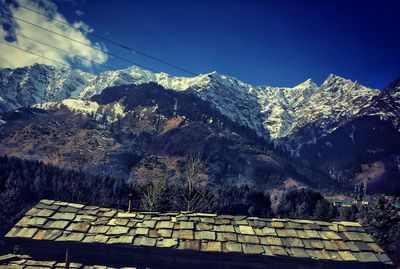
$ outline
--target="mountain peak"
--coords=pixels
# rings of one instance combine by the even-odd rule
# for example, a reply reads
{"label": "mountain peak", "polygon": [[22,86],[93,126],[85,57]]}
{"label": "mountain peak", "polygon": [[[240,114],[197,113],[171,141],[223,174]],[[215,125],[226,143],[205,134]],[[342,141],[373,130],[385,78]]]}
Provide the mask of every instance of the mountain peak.
{"label": "mountain peak", "polygon": [[319,87],[313,82],[314,81],[310,78],[305,81],[301,83],[294,87],[292,88],[302,90],[310,88],[315,88],[315,89]]}
{"label": "mountain peak", "polygon": [[331,73],[330,73],[327,78],[326,81],[339,80],[348,80],[344,78],[344,77]]}

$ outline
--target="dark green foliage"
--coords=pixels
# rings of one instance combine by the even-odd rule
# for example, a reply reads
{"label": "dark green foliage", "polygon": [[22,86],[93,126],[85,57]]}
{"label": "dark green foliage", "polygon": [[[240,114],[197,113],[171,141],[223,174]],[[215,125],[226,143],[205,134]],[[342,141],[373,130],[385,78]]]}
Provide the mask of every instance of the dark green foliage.
{"label": "dark green foliage", "polygon": [[120,179],[101,176],[94,176],[77,171],[65,170],[44,164],[40,162],[23,160],[6,156],[0,158],[0,236],[4,234],[22,215],[26,211],[43,198],[108,206],[118,207],[126,204],[126,199],[129,192],[128,186]]}
{"label": "dark green foliage", "polygon": [[337,217],[339,214],[336,207],[331,204],[333,203],[331,203],[325,199],[322,199],[317,202],[314,213],[314,218],[318,220],[331,220]]}
{"label": "dark green foliage", "polygon": [[394,207],[392,202],[383,196],[380,196],[369,203],[369,206],[363,207],[360,213],[360,219],[370,234],[372,234],[378,245],[382,247],[390,256],[395,264],[400,264],[400,210]]}
{"label": "dark green foliage", "polygon": [[271,208],[271,202],[269,194],[263,192],[258,188],[252,185],[245,184],[239,185],[229,184],[225,184],[220,187],[215,189],[214,191],[217,201],[219,211],[228,214],[237,214],[242,215],[261,216],[270,217],[274,215]]}
{"label": "dark green foliage", "polygon": [[338,213],[335,207],[330,203],[319,193],[315,191],[310,189],[304,188],[299,189],[293,188],[283,193],[278,203],[276,212],[279,217],[283,217],[307,219],[332,220],[338,216]]}
{"label": "dark green foliage", "polygon": [[357,221],[358,213],[359,211],[357,206],[355,205],[350,206],[352,207],[341,207],[340,210],[340,216],[341,220],[350,221]]}

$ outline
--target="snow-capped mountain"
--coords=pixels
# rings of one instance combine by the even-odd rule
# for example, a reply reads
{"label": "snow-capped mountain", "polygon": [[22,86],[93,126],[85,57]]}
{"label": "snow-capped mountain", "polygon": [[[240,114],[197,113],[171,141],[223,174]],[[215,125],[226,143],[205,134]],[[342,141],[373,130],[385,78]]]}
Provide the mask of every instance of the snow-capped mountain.
{"label": "snow-capped mountain", "polygon": [[[79,71],[36,64],[30,67],[0,70],[1,85],[0,106],[0,112],[10,111],[19,107],[28,106],[40,103],[61,101],[67,98],[73,98],[87,100],[107,87],[154,82],[169,90],[193,92],[203,100],[209,102],[223,115],[240,125],[254,130],[258,135],[267,139],[271,138],[279,145],[289,146],[293,153],[297,151],[302,144],[315,142],[317,138],[330,133],[369,107],[380,92],[363,86],[358,83],[331,74],[323,84],[319,87],[310,79],[294,87],[253,86],[242,82],[235,78],[214,72],[193,77],[172,77],[165,73],[155,73],[135,67],[131,67],[123,70],[109,71],[95,75]],[[73,106],[86,104],[82,102],[75,102]],[[77,109],[78,112],[86,109]]]}
{"label": "snow-capped mountain", "polygon": [[8,111],[22,107],[24,107],[43,102],[52,101],[59,101],[71,97],[77,96],[83,88],[87,85],[88,81],[93,80],[95,76],[91,74],[76,70],[65,68],[58,68],[51,66],[37,64],[27,67],[12,69],[0,69],[0,112]]}
{"label": "snow-capped mountain", "polygon": [[[164,73],[154,73],[134,67],[122,70],[104,72],[97,75],[42,65],[35,65],[25,68],[0,70],[1,77],[0,108],[3,112],[13,110],[0,115],[0,152],[14,156],[41,160],[68,167],[80,167],[96,173],[110,174],[127,178],[134,173],[148,173],[139,163],[153,160],[151,155],[155,154],[169,165],[178,157],[193,152],[202,151],[212,163],[213,171],[222,178],[237,177],[264,180],[266,175],[270,175],[272,179],[294,177],[308,184],[324,187],[340,186],[351,189],[355,185],[367,182],[378,191],[400,189],[400,182],[391,180],[400,176],[399,120],[400,88],[399,79],[381,92],[332,74],[319,86],[309,79],[294,87],[253,86],[242,82],[235,78],[214,72],[193,77],[172,77]],[[281,161],[262,162],[258,170],[254,170],[252,164],[276,158]],[[225,157],[222,163],[220,153]]]}
{"label": "snow-capped mountain", "polygon": [[388,86],[374,99],[372,104],[366,109],[362,112],[369,115],[374,115],[378,116],[382,119],[389,119],[398,130],[400,133],[400,78],[399,78]]}

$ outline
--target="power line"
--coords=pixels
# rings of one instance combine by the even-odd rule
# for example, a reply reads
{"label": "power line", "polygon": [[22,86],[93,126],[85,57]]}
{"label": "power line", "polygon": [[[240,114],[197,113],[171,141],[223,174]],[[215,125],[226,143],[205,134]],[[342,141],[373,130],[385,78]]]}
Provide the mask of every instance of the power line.
{"label": "power line", "polygon": [[78,55],[67,51],[63,49],[57,47],[40,41],[24,35],[22,34],[15,33],[15,35],[25,38],[43,45],[49,47],[53,48],[81,59],[84,60],[89,61],[96,64],[101,65],[107,68],[112,70],[114,69],[118,69],[118,68],[107,65],[106,64],[95,61],[83,56]]}
{"label": "power line", "polygon": [[26,49],[21,48],[17,46],[11,45],[10,43],[6,42],[4,42],[0,40],[0,43],[4,44],[9,46],[31,54],[48,60],[51,61],[55,62],[64,66],[68,67],[69,66],[64,63],[57,60],[52,59],[42,55],[38,54]]}
{"label": "power line", "polygon": [[100,35],[75,26],[67,22],[65,22],[61,20],[56,19],[48,15],[42,13],[38,11],[25,6],[18,3],[15,3],[19,6],[25,9],[45,17],[51,19],[60,23],[81,31],[87,34],[95,37],[112,44],[118,46],[122,48],[138,54],[153,60],[164,64],[174,68],[192,75],[197,76],[197,74],[184,68],[178,66],[170,63],[159,58],[150,55],[140,51],[134,49],[128,46],[118,42],[112,40]]}
{"label": "power line", "polygon": [[160,72],[156,70],[137,63],[114,54],[110,53],[109,52],[94,46],[85,43],[59,33],[41,26],[35,24],[7,13],[2,11],[0,11],[0,13],[2,13],[15,19],[23,22],[36,27],[43,30],[47,31],[51,33],[62,37],[72,41],[88,47],[96,50],[101,52],[118,59],[125,61],[129,63],[151,71],[156,73]]}

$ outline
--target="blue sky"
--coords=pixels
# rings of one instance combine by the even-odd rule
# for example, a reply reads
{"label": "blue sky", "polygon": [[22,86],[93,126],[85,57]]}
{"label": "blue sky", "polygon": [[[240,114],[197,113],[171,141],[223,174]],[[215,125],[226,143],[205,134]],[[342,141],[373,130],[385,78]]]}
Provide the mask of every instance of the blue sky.
{"label": "blue sky", "polygon": [[[93,28],[95,32],[149,54],[186,68],[196,73],[205,73],[213,71],[234,76],[245,82],[258,85],[293,86],[309,78],[319,84],[331,73],[355,80],[367,86],[378,88],[382,88],[400,75],[400,22],[398,18],[400,11],[400,1],[313,1],[309,0],[289,1],[184,1],[172,0],[168,1],[122,0],[115,1],[95,0],[78,1],[58,0],[56,4],[60,13],[70,21],[81,20]],[[175,75],[186,75],[186,74],[109,44],[104,43],[110,52],[126,57],[143,65]],[[109,57],[107,64],[120,67],[128,67],[127,63]],[[94,42],[94,38],[88,37]]]}

